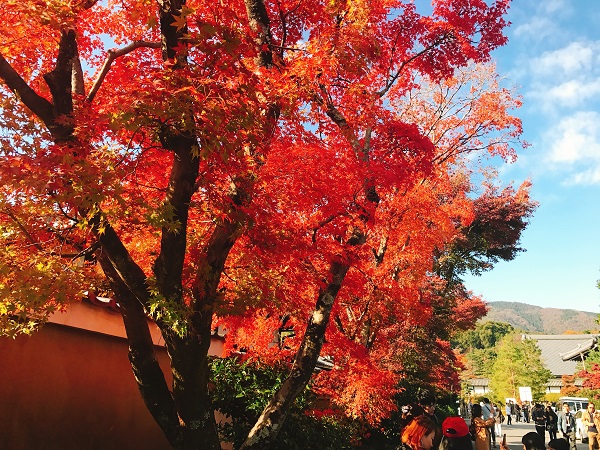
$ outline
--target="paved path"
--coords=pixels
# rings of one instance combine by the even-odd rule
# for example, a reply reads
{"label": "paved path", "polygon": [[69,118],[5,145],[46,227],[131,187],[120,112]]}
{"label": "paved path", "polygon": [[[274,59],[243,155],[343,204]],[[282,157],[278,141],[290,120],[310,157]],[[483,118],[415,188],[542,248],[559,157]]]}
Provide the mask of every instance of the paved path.
{"label": "paved path", "polygon": [[[502,433],[506,435],[507,444],[511,450],[523,450],[521,439],[525,434],[532,431],[535,432],[535,427],[533,423],[525,423],[521,422],[517,423],[514,422],[510,425],[502,424]],[[579,439],[577,442],[577,450],[589,450],[588,444],[582,444]],[[497,450],[499,448],[502,437],[497,437]],[[549,440],[549,436],[546,431],[545,444],[547,444]],[[557,437],[562,437],[561,432],[557,433]]]}

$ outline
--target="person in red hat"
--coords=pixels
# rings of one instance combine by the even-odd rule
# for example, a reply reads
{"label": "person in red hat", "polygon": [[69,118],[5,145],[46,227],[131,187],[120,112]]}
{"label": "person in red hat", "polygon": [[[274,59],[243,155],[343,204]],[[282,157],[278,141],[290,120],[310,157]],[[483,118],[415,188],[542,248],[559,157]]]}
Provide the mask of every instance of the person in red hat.
{"label": "person in red hat", "polygon": [[469,429],[463,417],[453,416],[445,419],[442,424],[442,429],[443,437],[440,445],[439,450],[473,450],[473,446],[471,436],[469,432]]}

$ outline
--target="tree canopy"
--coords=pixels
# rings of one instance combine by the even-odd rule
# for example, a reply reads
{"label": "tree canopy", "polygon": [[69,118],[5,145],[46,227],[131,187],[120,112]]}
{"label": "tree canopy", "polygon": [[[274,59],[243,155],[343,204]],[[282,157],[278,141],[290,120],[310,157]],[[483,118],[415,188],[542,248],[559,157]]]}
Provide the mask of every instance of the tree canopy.
{"label": "tree canopy", "polygon": [[[489,53],[505,42],[507,0],[436,0],[429,15],[421,15],[413,1],[302,2],[250,0],[228,2],[121,0],[71,2],[64,0],[6,0],[1,3],[0,83],[0,237],[6,251],[0,255],[0,319],[5,335],[31,331],[49,315],[85,294],[104,293],[118,301],[129,342],[131,365],[146,405],[174,448],[220,449],[210,398],[207,353],[212,331],[217,325],[227,328],[227,351],[266,361],[291,361],[289,373],[241,447],[266,449],[273,442],[292,404],[311,378],[319,354],[332,356],[337,370],[317,376],[315,386],[350,415],[374,423],[394,410],[392,395],[401,377],[418,364],[432,383],[456,380],[457,361],[447,341],[456,331],[469,328],[486,311],[482,300],[471,296],[455,278],[466,270],[486,270],[494,261],[515,257],[521,232],[535,206],[529,197],[529,182],[517,188],[498,188],[491,179],[481,194],[471,180],[485,155],[513,161],[520,145],[521,121],[511,114],[521,101],[501,86]],[[159,325],[171,360],[173,385],[169,387],[157,362],[147,324],[147,314]],[[290,328],[297,337],[283,338]]]}
{"label": "tree canopy", "polygon": [[541,357],[541,352],[534,339],[521,340],[518,335],[511,334],[506,336],[500,341],[497,352],[497,357],[493,365],[490,378],[490,388],[496,397],[501,399],[510,397],[519,398],[518,386],[531,386],[532,396],[535,401],[543,399],[546,392],[546,384],[552,375],[550,371],[544,367]]}

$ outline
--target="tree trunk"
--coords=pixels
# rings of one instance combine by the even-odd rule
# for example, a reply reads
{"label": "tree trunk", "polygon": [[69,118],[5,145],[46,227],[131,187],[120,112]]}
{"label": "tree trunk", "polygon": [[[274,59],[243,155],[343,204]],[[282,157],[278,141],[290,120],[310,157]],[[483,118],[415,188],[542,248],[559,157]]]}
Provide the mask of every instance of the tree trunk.
{"label": "tree trunk", "polygon": [[168,351],[170,355],[173,378],[173,395],[176,404],[183,435],[184,447],[187,450],[221,450],[216,424],[213,406],[209,396],[208,383],[210,374],[207,360],[208,348],[210,344],[210,329],[201,336],[192,331],[183,337],[173,336],[166,338]]}
{"label": "tree trunk", "polygon": [[265,408],[243,444],[239,450],[267,450],[273,445],[289,411],[295,400],[305,388],[313,372],[323,344],[325,334],[333,304],[350,265],[337,262],[333,262],[330,268],[330,282],[320,293],[305,332],[301,345],[297,354],[290,374]]}

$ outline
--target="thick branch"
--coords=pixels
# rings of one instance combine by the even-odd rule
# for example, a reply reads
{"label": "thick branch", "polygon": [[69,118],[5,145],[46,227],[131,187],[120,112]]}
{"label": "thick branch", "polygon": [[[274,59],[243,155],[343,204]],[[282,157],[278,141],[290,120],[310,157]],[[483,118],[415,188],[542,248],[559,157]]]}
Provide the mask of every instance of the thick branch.
{"label": "thick branch", "polygon": [[135,378],[142,397],[149,411],[163,431],[168,440],[175,449],[183,448],[183,436],[174,400],[169,389],[157,359],[149,328],[148,321],[143,307],[133,296],[116,271],[106,252],[98,252],[98,259],[119,305],[125,327],[129,345],[129,358]]}
{"label": "thick branch", "polygon": [[[176,135],[177,130],[172,131],[168,130],[162,137],[163,145],[175,152],[169,183],[165,200],[165,204],[169,206],[174,214],[174,218],[178,225],[178,229],[174,230],[169,227],[162,227],[161,250],[153,268],[161,294],[167,299],[180,301],[182,293],[182,274],[186,248],[186,242],[189,207],[192,196],[195,191],[196,180],[199,172],[199,158],[194,155],[193,149],[196,144],[195,135],[182,135],[189,132],[183,131]],[[192,120],[189,114],[188,120]]]}
{"label": "thick branch", "polygon": [[[44,78],[51,92],[53,103],[55,119],[71,115],[73,111],[72,84],[72,67],[74,59],[77,55],[76,34],[74,30],[62,31],[55,68],[50,72],[45,74]],[[54,124],[51,130],[57,139],[62,140],[70,139],[73,129],[73,125],[67,123],[63,120],[61,125]]]}
{"label": "thick branch", "polygon": [[145,47],[150,48],[161,48],[161,43],[157,42],[136,41],[120,49],[112,49],[108,51],[106,59],[95,80],[86,99],[88,102],[92,102],[106,76],[109,71],[114,60],[131,52],[139,48]]}
{"label": "thick branch", "polygon": [[187,25],[179,29],[174,25],[175,17],[182,15],[182,8],[185,4],[185,0],[158,0],[159,6],[160,24],[162,40],[161,44],[162,50],[162,56],[165,61],[170,60],[175,62],[175,67],[182,67],[186,62],[187,55],[183,52],[178,52],[179,44],[185,43],[185,37],[188,33]]}
{"label": "thick branch", "polygon": [[[165,202],[171,209],[179,226],[175,231],[166,227],[162,228],[161,250],[153,268],[161,294],[167,299],[182,302],[182,275],[186,246],[187,225],[190,201],[194,192],[199,171],[199,158],[193,155],[198,144],[192,104],[184,115],[183,123],[176,126],[164,125],[158,135],[164,148],[173,151],[175,155]],[[187,25],[178,28],[173,22],[184,13],[183,8],[186,0],[159,0],[159,8],[162,52],[163,60],[174,61],[173,69],[183,68],[187,63],[187,53],[179,49],[187,43]]]}
{"label": "thick branch", "polygon": [[[231,220],[217,226],[213,232],[208,243],[203,260],[203,262],[196,275],[196,279],[194,283],[194,299],[195,305],[194,310],[199,311],[206,310],[210,310],[212,318],[212,305],[217,294],[217,290],[221,276],[223,272],[226,260],[232,247],[239,236],[245,222],[240,217],[240,220]],[[206,319],[207,323],[210,324],[210,320]]]}
{"label": "thick branch", "polygon": [[249,24],[252,30],[255,34],[254,42],[259,50],[258,62],[259,66],[269,68],[273,66],[273,56],[271,48],[272,38],[270,27],[270,22],[264,2],[261,0],[245,0],[246,9],[249,20]]}
{"label": "thick branch", "polygon": [[4,57],[0,54],[0,77],[13,92],[17,95],[27,108],[28,108],[50,128],[54,120],[53,107],[50,102],[36,93],[22,78],[13,68]]}
{"label": "thick branch", "polygon": [[128,289],[131,296],[135,297],[140,304],[145,307],[148,305],[150,297],[146,282],[146,276],[142,269],[134,262],[126,248],[109,222],[102,218],[101,213],[97,213],[90,221],[93,231],[102,247],[102,253],[106,255],[115,271],[116,275]]}
{"label": "thick branch", "polygon": [[[194,285],[195,311],[203,311],[200,321],[204,327],[212,319],[213,303],[216,298],[219,281],[229,252],[240,234],[242,229],[246,222],[246,216],[235,209],[226,221],[216,226],[206,248],[205,259],[198,271]],[[246,0],[246,9],[251,29],[256,33],[255,42],[259,51],[258,64],[263,67],[271,67],[273,62],[272,53],[269,46],[271,41],[270,23],[265,5],[262,0]],[[252,199],[254,180],[252,175],[237,177],[234,182],[230,197],[234,209],[249,205]],[[264,145],[268,145],[268,142],[273,135],[280,113],[280,107],[276,104],[270,104],[266,111],[265,120],[262,130]],[[250,154],[255,155],[256,146],[251,144]]]}
{"label": "thick branch", "polygon": [[84,95],[85,91],[83,71],[78,51],[77,50],[72,62],[72,78],[71,82],[73,93],[80,95]]}

